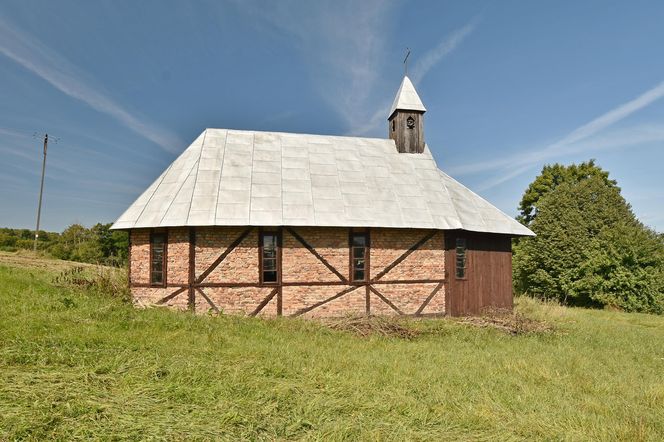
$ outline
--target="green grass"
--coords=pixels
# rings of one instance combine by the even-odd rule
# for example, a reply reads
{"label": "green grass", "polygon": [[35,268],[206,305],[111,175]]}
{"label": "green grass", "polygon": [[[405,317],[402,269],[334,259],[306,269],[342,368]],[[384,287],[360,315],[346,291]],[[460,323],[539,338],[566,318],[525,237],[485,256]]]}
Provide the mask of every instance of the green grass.
{"label": "green grass", "polygon": [[519,309],[530,317],[544,318],[556,328],[554,333],[511,336],[497,330],[475,328],[449,320],[424,320],[411,326],[429,331],[410,341],[396,338],[363,338],[329,329],[314,321],[201,317],[158,309],[136,310],[116,299],[52,285],[53,269],[0,263],[0,440],[27,439],[125,439],[208,440],[212,439],[439,440],[664,440],[664,317],[562,308],[519,299]]}

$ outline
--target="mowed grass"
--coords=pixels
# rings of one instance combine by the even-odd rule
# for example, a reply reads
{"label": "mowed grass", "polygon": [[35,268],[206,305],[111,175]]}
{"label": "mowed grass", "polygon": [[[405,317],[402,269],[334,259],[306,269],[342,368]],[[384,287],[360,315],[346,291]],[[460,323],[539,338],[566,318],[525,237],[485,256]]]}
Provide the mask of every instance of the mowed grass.
{"label": "mowed grass", "polygon": [[159,309],[137,310],[118,299],[55,286],[50,282],[59,270],[0,262],[0,440],[26,439],[181,440],[525,440],[664,440],[664,317],[562,308],[521,299],[518,308],[527,316],[548,321],[556,332],[513,336],[497,330],[477,328],[450,320],[412,321],[412,327],[426,332],[411,340],[380,337],[364,338],[326,328],[318,322],[292,319],[267,320],[230,317],[202,317]]}

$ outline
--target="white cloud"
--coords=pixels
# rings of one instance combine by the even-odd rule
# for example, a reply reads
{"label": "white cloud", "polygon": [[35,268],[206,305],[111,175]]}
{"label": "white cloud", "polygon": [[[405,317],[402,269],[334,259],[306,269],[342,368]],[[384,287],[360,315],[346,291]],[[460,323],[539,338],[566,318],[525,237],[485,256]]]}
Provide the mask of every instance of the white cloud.
{"label": "white cloud", "polygon": [[518,168],[537,166],[541,165],[544,161],[565,155],[581,153],[596,150],[626,147],[653,141],[660,141],[664,139],[664,126],[656,125],[639,125],[616,131],[607,137],[599,138],[592,138],[611,126],[656,101],[664,97],[664,81],[635,98],[577,128],[559,140],[542,148],[528,152],[522,152],[506,158],[458,166],[451,169],[450,174],[461,175]]}
{"label": "white cloud", "polygon": [[[415,84],[419,83],[430,70],[445,59],[449,55],[460,46],[463,41],[475,30],[477,21],[478,20],[474,19],[463,27],[456,30],[442,39],[437,46],[427,52],[420,58],[411,71],[409,75]],[[388,99],[384,100],[366,123],[359,125],[355,124],[349,134],[356,135],[364,135],[374,131],[378,128],[380,124],[385,124],[390,106],[392,102],[392,96]]]}
{"label": "white cloud", "polygon": [[394,5],[381,0],[367,0],[360,2],[345,0],[330,2],[296,2],[292,1],[266,2],[235,0],[234,4],[240,12],[251,17],[261,31],[274,33],[292,38],[322,96],[350,128],[365,119],[369,109],[373,107],[372,94],[381,75],[381,66],[385,58],[386,37],[389,33],[389,13]]}
{"label": "white cloud", "polygon": [[419,83],[428,72],[450,54],[475,30],[476,24],[476,19],[461,28],[456,30],[451,34],[447,36],[433,49],[424,54],[415,65],[410,76],[415,84]]}
{"label": "white cloud", "polygon": [[49,83],[56,88],[67,95],[83,102],[99,112],[109,115],[133,131],[158,145],[169,152],[176,153],[180,151],[177,137],[162,129],[154,126],[126,110],[119,104],[93,86],[93,81],[82,71],[58,54],[42,44],[34,38],[15,28],[0,18],[0,53],[4,55]]}

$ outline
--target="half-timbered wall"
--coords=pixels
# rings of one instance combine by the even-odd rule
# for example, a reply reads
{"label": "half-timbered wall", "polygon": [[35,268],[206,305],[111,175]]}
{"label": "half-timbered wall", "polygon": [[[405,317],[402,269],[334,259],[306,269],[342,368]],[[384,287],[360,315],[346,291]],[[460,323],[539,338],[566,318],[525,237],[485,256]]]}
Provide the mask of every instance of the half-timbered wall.
{"label": "half-timbered wall", "polygon": [[261,227],[198,227],[165,229],[168,241],[166,287],[151,287],[149,277],[150,229],[135,229],[130,232],[130,286],[136,305],[164,305],[201,312],[213,311],[233,314],[302,316],[306,317],[337,316],[348,314],[395,314],[414,315],[445,314],[445,257],[443,232],[417,229],[357,229],[369,233],[370,251],[367,266],[367,282],[351,282],[350,267],[349,228],[277,227],[283,239],[280,256],[281,277],[277,284],[260,284],[259,237]]}

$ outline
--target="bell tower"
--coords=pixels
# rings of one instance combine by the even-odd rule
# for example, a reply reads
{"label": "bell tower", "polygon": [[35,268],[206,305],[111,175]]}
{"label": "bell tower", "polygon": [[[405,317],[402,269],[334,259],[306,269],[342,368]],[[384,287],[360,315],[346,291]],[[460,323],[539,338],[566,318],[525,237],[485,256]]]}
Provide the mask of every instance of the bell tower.
{"label": "bell tower", "polygon": [[388,120],[388,130],[389,138],[394,140],[399,153],[422,153],[425,146],[423,126],[423,116],[426,110],[410,79],[405,75],[400,86],[389,113]]}

